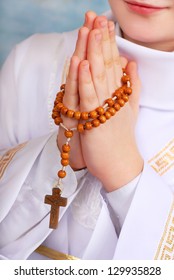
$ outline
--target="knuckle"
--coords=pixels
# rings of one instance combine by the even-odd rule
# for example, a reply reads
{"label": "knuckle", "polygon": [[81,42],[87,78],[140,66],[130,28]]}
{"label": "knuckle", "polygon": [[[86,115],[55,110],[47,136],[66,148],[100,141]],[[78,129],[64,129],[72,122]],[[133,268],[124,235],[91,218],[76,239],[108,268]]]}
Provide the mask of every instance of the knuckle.
{"label": "knuckle", "polygon": [[104,63],[106,68],[112,68],[113,64],[113,59],[111,58],[109,58],[105,60]]}
{"label": "knuckle", "polygon": [[96,75],[96,79],[100,82],[104,82],[106,79],[105,71],[103,71],[101,72]]}

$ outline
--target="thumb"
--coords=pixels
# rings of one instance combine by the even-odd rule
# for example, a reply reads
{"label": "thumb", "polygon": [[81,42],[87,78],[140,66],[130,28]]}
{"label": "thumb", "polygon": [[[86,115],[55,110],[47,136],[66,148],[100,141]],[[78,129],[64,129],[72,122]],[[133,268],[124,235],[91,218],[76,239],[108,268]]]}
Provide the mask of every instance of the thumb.
{"label": "thumb", "polygon": [[136,118],[137,118],[139,109],[139,102],[141,86],[141,82],[138,75],[137,66],[136,62],[132,61],[129,61],[126,67],[126,71],[130,77],[131,79],[132,89],[133,91],[131,97],[130,95],[129,103],[134,113]]}

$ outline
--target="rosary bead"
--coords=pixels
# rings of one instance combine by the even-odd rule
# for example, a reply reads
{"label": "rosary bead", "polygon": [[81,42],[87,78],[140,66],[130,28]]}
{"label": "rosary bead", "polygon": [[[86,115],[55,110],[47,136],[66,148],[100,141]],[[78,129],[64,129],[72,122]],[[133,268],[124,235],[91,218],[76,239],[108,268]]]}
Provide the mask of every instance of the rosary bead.
{"label": "rosary bead", "polygon": [[119,99],[118,102],[118,103],[122,108],[125,104],[125,101],[123,99]]}
{"label": "rosary bead", "polygon": [[57,112],[53,111],[52,116],[53,119],[57,118],[55,117],[60,117],[60,114]]}
{"label": "rosary bead", "polygon": [[132,88],[128,87],[125,87],[125,93],[129,95],[133,94],[132,93]]}
{"label": "rosary bead", "polygon": [[63,170],[59,170],[58,173],[58,177],[60,178],[64,178],[66,176],[66,172]]}
{"label": "rosary bead", "polygon": [[101,123],[105,123],[106,121],[106,117],[104,115],[100,115],[102,116],[98,116],[100,117],[98,118],[100,122]]}
{"label": "rosary bead", "polygon": [[103,115],[105,111],[103,107],[101,106],[99,106],[96,110],[99,115]]}
{"label": "rosary bead", "polygon": [[66,114],[68,116],[66,117],[73,118],[74,114],[74,111],[72,110],[68,110]]}
{"label": "rosary bead", "polygon": [[89,113],[90,118],[94,119],[98,117],[98,113],[94,110]]}
{"label": "rosary bead", "polygon": [[65,159],[62,159],[61,162],[62,166],[66,166],[69,165],[69,160]]}
{"label": "rosary bead", "polygon": [[89,116],[88,112],[82,112],[81,115],[81,119],[84,120],[88,120]]}
{"label": "rosary bead", "polygon": [[63,115],[67,115],[66,114],[68,110],[68,108],[64,106],[61,108],[61,112]]}
{"label": "rosary bead", "polygon": [[124,94],[123,93],[122,100],[123,98],[124,102],[128,102],[129,98],[128,95]]}
{"label": "rosary bead", "polygon": [[110,119],[112,115],[111,114],[109,111],[106,111],[104,115],[106,118],[106,119]]}
{"label": "rosary bead", "polygon": [[61,158],[65,160],[69,159],[69,153],[67,152],[62,152],[61,154]]}
{"label": "rosary bead", "polygon": [[100,121],[98,119],[94,119],[93,121],[92,119],[92,123],[93,127],[98,127],[100,125]]}
{"label": "rosary bead", "polygon": [[59,124],[63,122],[63,121],[61,117],[56,117],[54,120],[54,121],[56,125],[61,125]]}
{"label": "rosary bead", "polygon": [[121,79],[122,83],[124,83],[124,84],[128,82],[129,80],[130,82],[130,77],[128,75],[124,75]]}
{"label": "rosary bead", "polygon": [[86,122],[85,125],[85,129],[88,130],[92,129],[92,123],[90,122]]}
{"label": "rosary bead", "polygon": [[60,88],[60,90],[65,90],[65,84],[62,84]]}
{"label": "rosary bead", "polygon": [[81,118],[81,112],[79,111],[75,111],[74,116],[75,119],[78,120]]}
{"label": "rosary bead", "polygon": [[77,128],[78,132],[82,133],[83,131],[84,133],[84,125],[80,123],[81,124],[78,124]]}
{"label": "rosary bead", "polygon": [[114,109],[117,111],[121,110],[120,109],[120,105],[117,103],[114,104]]}
{"label": "rosary bead", "polygon": [[71,138],[73,135],[73,131],[67,130],[65,130],[64,134],[67,138]]}
{"label": "rosary bead", "polygon": [[113,116],[116,114],[116,110],[112,107],[110,108],[108,108],[107,111],[108,112]]}
{"label": "rosary bead", "polygon": [[107,103],[109,107],[113,107],[114,103],[115,103],[113,99],[112,98],[108,98],[105,103]]}
{"label": "rosary bead", "polygon": [[118,97],[116,98],[121,98],[121,97],[124,92],[124,88],[122,87],[121,87],[114,92],[114,96]]}
{"label": "rosary bead", "polygon": [[62,147],[62,151],[67,153],[68,152],[70,151],[70,145],[68,144],[64,144]]}
{"label": "rosary bead", "polygon": [[60,102],[56,105],[55,110],[60,111],[61,111],[61,108],[64,107],[63,103]]}

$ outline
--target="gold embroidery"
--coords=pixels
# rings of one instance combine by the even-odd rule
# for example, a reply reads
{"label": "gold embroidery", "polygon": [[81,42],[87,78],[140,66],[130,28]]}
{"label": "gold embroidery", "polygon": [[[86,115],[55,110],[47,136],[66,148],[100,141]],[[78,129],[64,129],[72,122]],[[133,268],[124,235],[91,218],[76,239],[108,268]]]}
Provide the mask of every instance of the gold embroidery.
{"label": "gold embroidery", "polygon": [[[174,259],[174,202],[173,202],[165,227],[164,232],[159,244],[156,255],[155,254],[155,259],[167,260],[171,260]],[[161,176],[163,175],[174,166],[174,139],[172,139],[166,146],[151,159],[148,162],[155,171]]]}
{"label": "gold embroidery", "polygon": [[0,179],[1,179],[6,169],[13,158],[18,151],[24,147],[26,143],[22,144],[21,144],[16,147],[9,150],[0,158]]}
{"label": "gold embroidery", "polygon": [[174,139],[168,143],[161,151],[150,160],[148,162],[155,171],[161,176],[174,166]]}
{"label": "gold embroidery", "polygon": [[49,258],[53,260],[78,260],[78,258],[74,257],[74,256],[62,253],[54,250],[45,246],[42,245],[40,246],[34,251]]}
{"label": "gold embroidery", "polygon": [[173,260],[174,258],[174,204],[173,202],[169,215],[165,228],[164,232],[159,245],[158,248],[155,258],[155,260]]}

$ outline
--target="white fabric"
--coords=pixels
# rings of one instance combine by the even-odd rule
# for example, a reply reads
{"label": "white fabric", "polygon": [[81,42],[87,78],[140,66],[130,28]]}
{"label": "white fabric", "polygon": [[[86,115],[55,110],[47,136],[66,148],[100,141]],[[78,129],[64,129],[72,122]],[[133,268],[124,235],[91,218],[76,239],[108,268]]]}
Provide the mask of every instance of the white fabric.
{"label": "white fabric", "polygon": [[[8,165],[0,181],[0,259],[44,259],[44,257],[32,252],[41,244],[62,252],[74,255],[83,259],[150,259],[154,258],[166,224],[173,200],[174,185],[173,176],[173,167],[161,177],[148,165],[148,161],[169,143],[174,137],[173,125],[174,121],[174,96],[172,92],[173,88],[174,54],[157,51],[138,46],[119,37],[117,41],[121,54],[137,61],[142,84],[140,111],[136,131],[137,142],[145,162],[145,166],[139,180],[135,182],[133,198],[129,201],[128,212],[124,214],[125,219],[118,239],[110,209],[112,202],[110,206],[101,193],[102,185],[97,179],[87,172],[76,177],[75,172],[68,168],[68,175],[64,183],[63,195],[68,196],[68,206],[60,210],[60,220],[58,229],[54,231],[48,228],[50,206],[43,203],[45,194],[51,193],[51,188],[55,181],[57,171],[60,166],[60,156],[56,146],[56,139],[57,129],[51,118],[51,112],[55,96],[61,82],[63,70],[67,57],[71,57],[76,41],[77,31],[61,34],[35,35],[18,45],[10,55],[1,72],[0,83],[0,145],[1,155],[14,146],[27,141],[26,145],[16,153]],[[124,202],[127,198],[117,195],[116,200],[120,199]],[[117,216],[118,206],[115,210]],[[115,200],[115,208],[117,204]]]}

